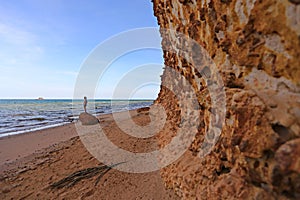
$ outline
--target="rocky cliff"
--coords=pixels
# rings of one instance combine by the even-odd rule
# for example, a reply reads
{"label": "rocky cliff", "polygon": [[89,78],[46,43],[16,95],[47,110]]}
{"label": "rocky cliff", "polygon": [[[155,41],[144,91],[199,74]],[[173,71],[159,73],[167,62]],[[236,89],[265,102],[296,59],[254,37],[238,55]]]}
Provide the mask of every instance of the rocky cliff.
{"label": "rocky cliff", "polygon": [[[162,47],[164,52],[165,68],[162,78],[162,86],[156,104],[163,105],[166,111],[168,120],[171,124],[169,134],[159,135],[159,143],[161,147],[166,146],[182,126],[196,126],[196,131],[191,144],[186,152],[175,162],[162,169],[161,174],[168,188],[172,188],[184,199],[249,199],[300,199],[300,193],[300,9],[300,0],[153,0],[154,12],[161,29],[162,41]],[[181,117],[183,105],[187,107],[184,112],[196,113],[199,117],[186,120]],[[186,105],[178,103],[178,95],[193,99]],[[185,87],[187,83],[191,85],[193,91],[186,91]],[[181,125],[187,120],[191,124]],[[214,85],[218,85],[217,89],[211,89]],[[224,91],[224,97],[218,97]],[[220,110],[222,102],[225,107]]]}

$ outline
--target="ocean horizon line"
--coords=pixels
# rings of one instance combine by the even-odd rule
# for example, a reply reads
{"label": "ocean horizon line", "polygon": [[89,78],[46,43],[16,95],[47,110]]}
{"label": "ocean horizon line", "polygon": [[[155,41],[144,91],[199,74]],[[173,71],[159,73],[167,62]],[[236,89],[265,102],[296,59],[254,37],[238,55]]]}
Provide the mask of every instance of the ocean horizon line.
{"label": "ocean horizon line", "polygon": [[[73,98],[75,99],[71,98],[45,98],[41,99],[37,98],[0,98],[0,100],[42,100],[40,101],[47,100],[83,100],[83,97],[82,99],[80,98]],[[146,101],[153,101],[156,99],[141,98],[127,99],[123,98],[117,99],[101,98],[87,98],[90,100],[95,100],[112,101],[133,101],[137,100],[137,101],[141,100]]]}

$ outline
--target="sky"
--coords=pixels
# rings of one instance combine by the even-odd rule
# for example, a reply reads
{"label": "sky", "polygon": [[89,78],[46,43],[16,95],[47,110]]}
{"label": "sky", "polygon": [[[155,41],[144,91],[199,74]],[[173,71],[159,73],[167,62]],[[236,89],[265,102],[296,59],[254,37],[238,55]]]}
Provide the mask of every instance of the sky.
{"label": "sky", "polygon": [[[0,98],[36,98],[40,97],[47,98],[73,98],[75,84],[82,66],[96,48],[104,42],[119,34],[133,29],[147,27],[158,27],[156,19],[153,14],[152,4],[150,0],[91,0],[87,1],[81,0],[15,0],[8,1],[0,0]],[[162,71],[162,52],[157,49],[146,49],[122,55],[114,61],[104,75],[100,78],[93,98],[112,98],[115,91],[120,91],[116,98],[127,98],[129,93],[130,98],[140,98],[155,99],[159,90],[160,75]],[[129,89],[136,78],[144,80],[155,80],[150,84],[141,84],[133,90]],[[142,66],[143,70],[138,69]],[[130,75],[132,71],[136,72]]]}

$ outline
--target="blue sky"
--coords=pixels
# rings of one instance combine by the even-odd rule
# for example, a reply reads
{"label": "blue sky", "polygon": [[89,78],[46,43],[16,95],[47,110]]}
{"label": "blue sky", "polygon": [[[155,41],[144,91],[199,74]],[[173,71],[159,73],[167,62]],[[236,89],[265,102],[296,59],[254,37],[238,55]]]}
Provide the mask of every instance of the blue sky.
{"label": "blue sky", "polygon": [[[152,4],[150,0],[93,0],[88,1],[54,0],[14,0],[10,1],[0,0],[0,98],[36,98],[40,96],[47,98],[72,98],[76,79],[82,64],[92,50],[99,44],[117,34],[134,28],[151,27],[157,27],[157,22],[153,14]],[[151,63],[163,64],[162,53],[158,50],[147,50],[139,52],[134,52],[122,57],[112,64],[111,69],[104,78],[100,80],[95,98],[110,98],[114,90],[113,86],[128,72],[141,65]],[[156,98],[159,86],[154,84],[142,87],[132,98]],[[154,78],[159,83],[161,71],[157,65],[153,65],[156,70],[149,70],[145,73],[141,73],[139,78],[146,76]],[[126,90],[126,84],[123,84],[124,90]],[[124,97],[120,94],[119,98]]]}

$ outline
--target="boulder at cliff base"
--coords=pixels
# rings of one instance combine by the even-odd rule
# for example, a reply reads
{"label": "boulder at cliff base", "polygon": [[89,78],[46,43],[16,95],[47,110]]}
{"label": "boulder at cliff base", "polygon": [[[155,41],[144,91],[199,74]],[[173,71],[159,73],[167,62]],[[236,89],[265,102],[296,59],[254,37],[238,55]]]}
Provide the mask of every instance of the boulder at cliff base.
{"label": "boulder at cliff base", "polygon": [[94,125],[100,122],[99,121],[99,120],[94,116],[88,113],[84,113],[86,112],[82,113],[79,116],[79,120],[81,121],[82,125]]}

